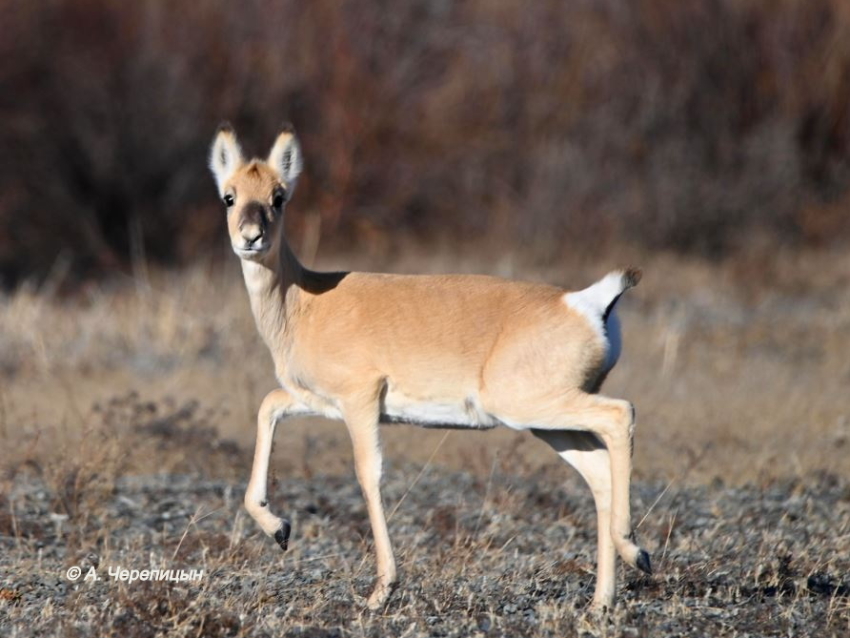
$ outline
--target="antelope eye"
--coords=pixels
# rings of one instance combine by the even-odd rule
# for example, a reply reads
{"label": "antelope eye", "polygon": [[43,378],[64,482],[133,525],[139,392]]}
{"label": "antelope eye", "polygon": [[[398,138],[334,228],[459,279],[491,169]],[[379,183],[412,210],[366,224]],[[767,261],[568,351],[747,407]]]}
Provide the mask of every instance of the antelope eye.
{"label": "antelope eye", "polygon": [[273,200],[273,207],[280,209],[283,204],[285,199],[283,193],[275,193]]}
{"label": "antelope eye", "polygon": [[228,193],[228,194],[224,195],[223,200],[225,204],[228,208],[233,206],[234,204],[234,198],[232,194]]}

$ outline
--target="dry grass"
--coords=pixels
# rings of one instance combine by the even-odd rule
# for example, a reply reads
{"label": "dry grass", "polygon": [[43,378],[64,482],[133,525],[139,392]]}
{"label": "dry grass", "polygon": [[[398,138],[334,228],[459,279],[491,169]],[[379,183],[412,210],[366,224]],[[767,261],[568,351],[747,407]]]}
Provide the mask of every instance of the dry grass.
{"label": "dry grass", "polygon": [[[250,461],[256,408],[275,382],[236,271],[199,266],[180,274],[156,273],[113,288],[93,287],[75,299],[54,299],[48,291],[20,290],[0,301],[0,557],[0,633],[16,637],[33,634],[154,636],[159,635],[845,635],[850,629],[850,489],[848,477],[850,299],[840,293],[850,281],[850,258],[840,255],[795,254],[776,261],[715,266],[669,257],[628,254],[618,259],[644,263],[646,277],[622,305],[626,352],[605,391],[634,400],[639,412],[634,510],[640,536],[653,552],[658,574],[650,580],[622,570],[621,605],[603,622],[584,612],[592,590],[595,529],[589,492],[543,445],[513,432],[451,433],[434,453],[445,434],[398,426],[386,429],[388,508],[403,500],[390,524],[400,557],[402,585],[382,614],[369,615],[359,604],[372,578],[368,523],[352,471],[344,428],[317,419],[294,421],[278,430],[272,500],[295,519],[294,547],[284,556],[260,533],[239,507]],[[612,263],[544,267],[513,257],[494,263],[412,254],[392,265],[398,271],[444,270],[484,271],[582,286]],[[200,583],[69,583],[61,575],[71,564],[128,567],[204,568],[206,575]],[[322,266],[364,265],[344,258]]]}
{"label": "dry grass", "polygon": [[[621,568],[621,600],[612,615],[600,620],[585,611],[593,589],[594,518],[589,495],[578,479],[558,467],[535,470],[512,455],[497,458],[486,477],[429,466],[419,478],[418,466],[395,462],[388,473],[384,494],[391,508],[408,495],[389,522],[399,556],[402,584],[382,613],[369,614],[362,604],[373,574],[367,518],[352,475],[279,478],[273,482],[274,503],[291,515],[297,536],[285,555],[246,518],[240,504],[244,481],[234,477],[241,451],[197,426],[191,406],[153,406],[132,395],[114,400],[88,417],[92,427],[77,447],[59,447],[49,460],[32,458],[5,473],[0,528],[0,631],[11,637],[48,633],[70,636],[438,636],[533,635],[549,636],[680,635],[845,635],[850,628],[850,484],[827,476],[773,482],[769,488],[681,487],[641,481],[634,491],[635,512],[650,512],[638,532],[655,554],[657,574],[652,579]],[[109,569],[204,569],[199,582],[120,582],[109,577]],[[70,583],[63,575],[69,567],[96,568],[100,581]],[[134,475],[145,464],[156,464],[162,472]]]}
{"label": "dry grass", "polygon": [[[388,268],[405,273],[429,270],[484,272],[537,279],[581,287],[617,263],[643,263],[646,278],[622,305],[625,352],[604,391],[633,400],[639,412],[636,470],[641,477],[666,480],[683,475],[702,483],[717,478],[734,485],[821,471],[850,475],[850,412],[845,394],[850,367],[850,297],[842,293],[850,282],[850,257],[838,254],[795,254],[774,262],[732,263],[720,266],[666,256],[620,255],[601,264],[540,266],[509,255],[496,262],[412,253],[390,264],[365,264],[346,257],[323,261],[319,266]],[[264,394],[275,386],[270,358],[255,329],[240,275],[231,262],[223,269],[200,265],[183,273],[159,273],[109,288],[93,286],[76,298],[59,300],[26,288],[0,300],[0,436],[14,443],[23,434],[51,424],[75,431],[85,429],[89,407],[134,389],[152,400],[190,398],[227,416],[219,421],[223,436],[251,446],[256,412]],[[310,475],[312,464],[326,472],[349,472],[346,433],[338,424],[315,420],[297,420],[280,429],[278,464],[290,475]],[[513,432],[453,433],[434,461],[439,465],[489,472],[492,450],[507,443],[535,467],[553,462],[545,447]],[[395,426],[384,431],[390,457],[424,463],[443,434]]]}

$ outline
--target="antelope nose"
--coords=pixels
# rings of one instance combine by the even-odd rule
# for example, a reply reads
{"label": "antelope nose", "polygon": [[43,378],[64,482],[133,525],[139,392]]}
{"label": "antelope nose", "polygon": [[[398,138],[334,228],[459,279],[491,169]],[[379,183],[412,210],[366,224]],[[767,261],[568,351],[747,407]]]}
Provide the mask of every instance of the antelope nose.
{"label": "antelope nose", "polygon": [[258,243],[263,238],[263,231],[261,226],[253,224],[245,224],[240,230],[247,247],[251,247]]}
{"label": "antelope nose", "polygon": [[240,233],[245,243],[246,248],[251,248],[260,242],[263,237],[265,229],[264,209],[262,204],[258,202],[249,202],[245,207],[241,215],[239,226]]}

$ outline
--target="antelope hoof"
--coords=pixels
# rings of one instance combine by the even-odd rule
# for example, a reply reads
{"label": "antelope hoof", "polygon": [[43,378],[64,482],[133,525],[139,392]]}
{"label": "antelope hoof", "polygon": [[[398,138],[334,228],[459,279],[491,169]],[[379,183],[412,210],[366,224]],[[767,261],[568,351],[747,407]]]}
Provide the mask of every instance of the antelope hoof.
{"label": "antelope hoof", "polygon": [[649,554],[645,550],[641,549],[638,553],[636,560],[636,567],[648,575],[652,575],[652,570],[650,558]]}
{"label": "antelope hoof", "polygon": [[290,522],[283,520],[281,526],[274,534],[274,538],[283,551],[286,551],[288,547],[288,542],[291,530]]}
{"label": "antelope hoof", "polygon": [[372,611],[376,611],[383,607],[392,592],[394,586],[393,582],[388,584],[378,584],[368,599],[367,604],[368,609]]}

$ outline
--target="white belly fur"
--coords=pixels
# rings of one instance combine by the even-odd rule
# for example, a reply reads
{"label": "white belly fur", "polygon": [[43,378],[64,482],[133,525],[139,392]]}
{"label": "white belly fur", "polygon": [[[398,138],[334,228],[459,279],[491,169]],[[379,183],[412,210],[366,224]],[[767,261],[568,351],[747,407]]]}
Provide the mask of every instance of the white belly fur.
{"label": "white belly fur", "polygon": [[474,397],[470,397],[461,402],[434,402],[413,400],[399,393],[389,390],[384,399],[381,412],[381,421],[388,422],[410,423],[427,427],[446,428],[490,429],[502,423],[493,416],[484,411]]}
{"label": "white belly fur", "polygon": [[[481,429],[490,429],[503,425],[520,430],[528,427],[505,422],[485,411],[480,404],[477,397],[471,396],[463,400],[451,401],[440,401],[413,399],[392,388],[388,387],[383,399],[380,412],[380,422],[385,423],[404,423],[434,428]],[[301,401],[299,414],[313,414],[340,421],[344,417],[338,407],[331,401],[302,388],[285,388]]]}

